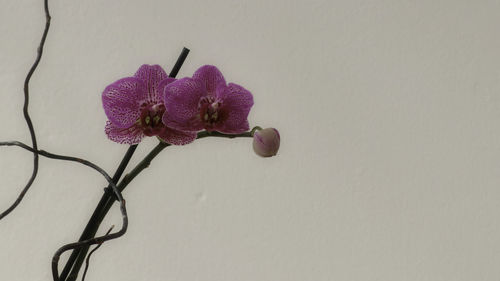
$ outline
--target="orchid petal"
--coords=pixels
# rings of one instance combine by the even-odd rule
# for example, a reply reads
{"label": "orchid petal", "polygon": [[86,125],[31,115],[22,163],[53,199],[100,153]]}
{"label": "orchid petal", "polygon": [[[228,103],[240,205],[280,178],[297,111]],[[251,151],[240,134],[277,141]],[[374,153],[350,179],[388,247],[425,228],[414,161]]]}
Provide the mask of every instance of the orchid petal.
{"label": "orchid petal", "polygon": [[183,78],[167,85],[164,90],[164,102],[166,110],[165,114],[163,116],[163,123],[168,127],[183,131],[197,131],[203,128],[199,114],[199,109],[198,107],[200,99],[207,94],[203,82],[190,78]]}
{"label": "orchid petal", "polygon": [[129,145],[137,144],[141,141],[144,135],[141,129],[134,125],[128,128],[122,128],[115,126],[111,121],[107,121],[105,128],[105,132],[110,140],[118,143],[125,144],[131,144]]}
{"label": "orchid petal", "polygon": [[127,128],[134,124],[140,116],[140,109],[141,103],[147,99],[147,94],[146,87],[142,80],[132,77],[130,77],[121,79],[106,87],[102,94],[102,99],[104,110],[109,120],[116,126],[122,128]]}
{"label": "orchid petal", "polygon": [[205,86],[209,96],[215,96],[215,92],[218,85],[222,84],[225,85],[226,83],[224,78],[222,74],[217,67],[210,65],[205,65],[201,67],[193,74],[193,79],[197,79],[203,81],[205,84]]}
{"label": "orchid petal", "polygon": [[224,87],[220,87],[217,89],[218,99],[222,101],[222,105],[221,110],[224,114],[224,120],[218,124],[214,129],[221,132],[234,134],[237,133],[241,133],[249,130],[249,124],[247,118],[250,110],[254,103],[252,94],[244,88],[236,84],[229,83],[229,85]]}
{"label": "orchid petal", "polygon": [[196,139],[197,135],[195,132],[186,132],[177,130],[167,127],[166,127],[164,131],[160,134],[158,136],[166,142],[175,145],[183,145],[188,144],[192,142]]}
{"label": "orchid petal", "polygon": [[148,95],[148,101],[152,103],[157,103],[161,102],[162,98],[162,94],[160,86],[160,82],[168,78],[168,76],[161,66],[157,65],[151,65],[143,64],[137,71],[134,76],[135,77],[143,80],[146,86],[147,91]]}

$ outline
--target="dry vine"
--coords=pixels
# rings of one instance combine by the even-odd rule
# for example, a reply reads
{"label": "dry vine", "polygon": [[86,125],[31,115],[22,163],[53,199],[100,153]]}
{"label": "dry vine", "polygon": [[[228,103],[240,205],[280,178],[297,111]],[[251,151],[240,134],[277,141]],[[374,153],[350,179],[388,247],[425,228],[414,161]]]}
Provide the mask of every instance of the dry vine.
{"label": "dry vine", "polygon": [[118,232],[75,243],[68,244],[60,248],[54,256],[52,269],[53,273],[53,277],[55,281],[59,281],[57,265],[60,255],[65,251],[86,245],[101,244],[105,241],[117,238],[121,236],[126,232],[128,224],[128,219],[126,210],[125,201],[111,178],[103,169],[89,161],[80,158],[55,154],[42,150],[38,149],[35,131],[28,109],[29,107],[29,83],[31,78],[38,66],[43,54],[43,50],[49,30],[51,21],[51,17],[48,5],[48,0],[44,0],[44,8],[46,21],[45,26],[41,40],[37,49],[37,56],[25,79],[24,86],[24,99],[23,114],[28,127],[32,143],[31,147],[19,141],[14,141],[0,142],[0,146],[17,146],[32,152],[34,156],[33,169],[31,177],[12,205],[0,214],[0,220],[12,212],[20,203],[32,185],[38,173],[39,159],[39,155],[54,159],[77,162],[92,168],[102,174],[109,184],[113,192],[120,204],[120,208],[122,215],[122,227]]}

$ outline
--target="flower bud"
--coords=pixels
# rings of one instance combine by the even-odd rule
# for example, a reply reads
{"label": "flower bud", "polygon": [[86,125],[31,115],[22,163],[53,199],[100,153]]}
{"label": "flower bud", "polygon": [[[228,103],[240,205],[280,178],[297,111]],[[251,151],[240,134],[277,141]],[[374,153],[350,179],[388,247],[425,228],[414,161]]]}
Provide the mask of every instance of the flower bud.
{"label": "flower bud", "polygon": [[280,136],[278,130],[274,128],[267,128],[255,132],[253,138],[253,148],[256,154],[263,157],[270,157],[276,155],[279,149],[280,143]]}

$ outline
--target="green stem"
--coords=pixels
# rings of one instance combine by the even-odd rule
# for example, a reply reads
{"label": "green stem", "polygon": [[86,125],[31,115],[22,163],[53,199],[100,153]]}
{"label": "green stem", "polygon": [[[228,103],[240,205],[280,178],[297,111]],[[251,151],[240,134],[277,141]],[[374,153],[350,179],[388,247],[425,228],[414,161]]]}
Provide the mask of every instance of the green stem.
{"label": "green stem", "polygon": [[157,146],[151,151],[148,154],[132,171],[125,175],[121,182],[117,185],[117,189],[121,191],[123,191],[134,178],[146,168],[150,165],[151,161],[165,148],[171,145],[163,142],[159,142]]}
{"label": "green stem", "polygon": [[253,137],[255,131],[261,130],[262,128],[258,126],[255,126],[251,131],[242,133],[240,134],[226,134],[214,131],[213,132],[203,131],[198,133],[197,138],[198,139],[204,138],[207,137],[223,137],[228,138],[247,137]]}
{"label": "green stem", "polygon": [[[117,188],[121,193],[125,189],[128,184],[140,173],[146,168],[150,166],[151,161],[166,147],[170,146],[170,144],[164,142],[160,142],[132,171],[127,174],[117,186]],[[198,133],[197,138],[198,139],[209,137],[223,137],[227,138],[248,137],[253,137],[254,131],[261,127],[256,126],[251,131],[238,134],[225,134],[217,132],[213,132],[203,131]]]}
{"label": "green stem", "polygon": [[[116,187],[121,192],[125,189],[132,180],[151,164],[151,161],[164,149],[171,145],[160,141],[146,156],[143,160],[139,163],[127,174],[123,178]],[[198,133],[197,138],[198,139],[209,137],[223,137],[227,138],[248,137],[253,137],[254,131],[262,129],[256,125],[251,131],[238,134],[225,134],[217,132],[213,132],[203,131]],[[68,281],[76,280],[79,270],[83,264],[87,252],[89,247],[86,246],[80,250],[82,254],[78,255],[72,270],[68,277]],[[101,211],[99,215],[100,220],[94,221],[94,227],[96,231],[108,212],[111,208],[115,201],[113,197],[105,203],[105,205],[101,207]]]}

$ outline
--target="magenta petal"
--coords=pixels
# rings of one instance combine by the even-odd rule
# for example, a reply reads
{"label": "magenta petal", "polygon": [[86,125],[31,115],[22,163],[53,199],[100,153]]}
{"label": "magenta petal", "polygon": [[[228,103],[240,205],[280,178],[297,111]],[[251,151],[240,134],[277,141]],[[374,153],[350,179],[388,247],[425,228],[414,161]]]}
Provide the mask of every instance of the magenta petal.
{"label": "magenta petal", "polygon": [[121,79],[106,87],[102,94],[102,100],[104,109],[108,119],[118,127],[127,128],[134,124],[140,116],[140,104],[147,99],[147,94],[145,84],[139,79],[132,77]]}
{"label": "magenta petal", "polygon": [[168,76],[161,66],[157,65],[151,65],[143,64],[137,71],[134,76],[135,77],[141,79],[145,82],[148,95],[148,100],[153,103],[158,103],[162,101],[162,92],[158,89],[162,89],[159,86],[160,82],[168,78]]}
{"label": "magenta petal", "polygon": [[197,131],[203,128],[199,115],[199,111],[198,107],[200,98],[207,95],[204,84],[201,81],[189,78],[183,78],[167,85],[164,90],[164,102],[166,110],[165,114],[163,116],[163,123],[168,127],[183,131]]}
{"label": "magenta petal", "polygon": [[160,102],[163,103],[164,90],[167,85],[173,82],[177,81],[177,79],[169,77],[167,77],[167,78],[161,81],[158,86],[158,92],[159,92],[162,99],[161,98]]}
{"label": "magenta petal", "polygon": [[125,144],[138,144],[144,136],[141,129],[134,125],[129,128],[121,128],[116,126],[108,120],[105,127],[105,132],[110,140],[118,143]]}
{"label": "magenta petal", "polygon": [[237,84],[229,83],[229,85],[225,87],[220,87],[217,89],[218,99],[222,101],[223,104],[221,109],[224,113],[225,117],[224,121],[217,125],[216,130],[225,133],[229,133],[233,134],[237,133],[241,133],[249,130],[249,124],[247,118],[250,110],[254,103],[252,94],[247,90]]}
{"label": "magenta petal", "polygon": [[173,129],[166,127],[166,129],[158,136],[166,142],[175,145],[183,145],[188,144],[192,142],[196,139],[197,135],[195,132],[185,132]]}
{"label": "magenta petal", "polygon": [[215,92],[218,85],[221,84],[226,84],[225,80],[222,74],[217,67],[210,65],[205,65],[201,67],[193,74],[193,79],[198,79],[204,82],[207,91],[210,96],[215,96]]}

